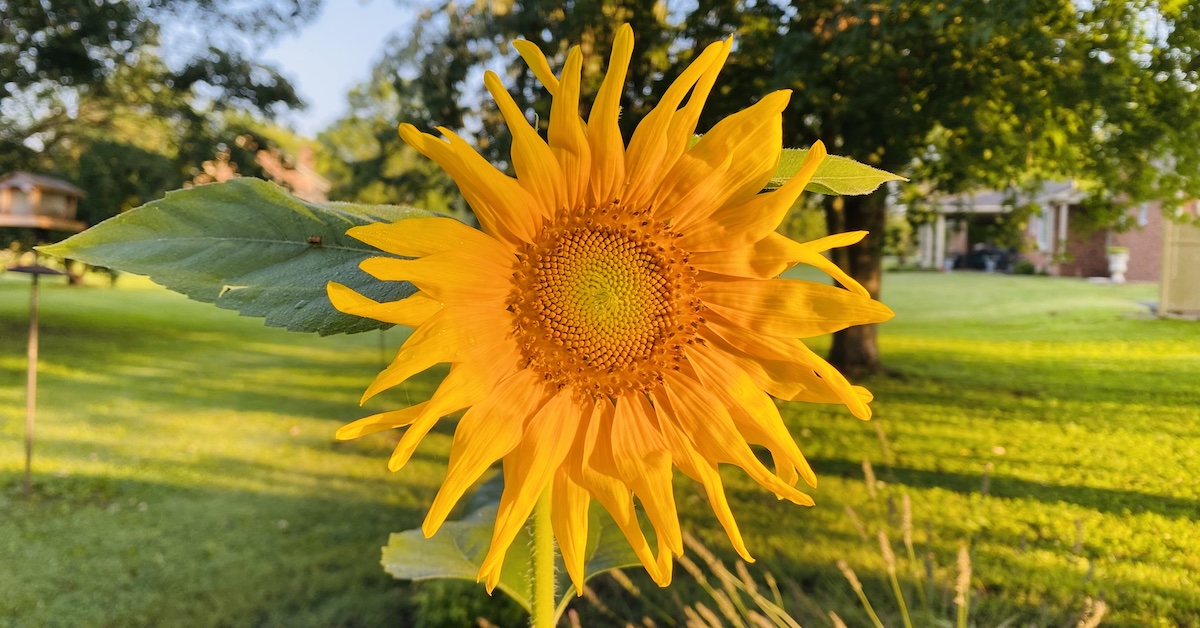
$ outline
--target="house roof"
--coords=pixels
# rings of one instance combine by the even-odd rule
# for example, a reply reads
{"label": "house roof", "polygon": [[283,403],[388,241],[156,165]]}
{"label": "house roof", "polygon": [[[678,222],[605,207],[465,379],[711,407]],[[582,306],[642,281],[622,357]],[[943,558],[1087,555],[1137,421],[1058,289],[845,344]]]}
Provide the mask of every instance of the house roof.
{"label": "house roof", "polygon": [[1007,213],[1013,204],[1020,205],[1031,203],[1044,207],[1056,204],[1074,204],[1082,200],[1086,194],[1077,188],[1072,180],[1060,182],[1044,182],[1040,188],[1032,192],[1015,189],[1003,190],[981,190],[946,196],[931,198],[931,205],[939,214],[974,213]]}
{"label": "house roof", "polygon": [[52,190],[79,197],[86,195],[83,190],[65,181],[48,176],[22,171],[18,171],[0,176],[0,189],[16,188],[29,193],[34,187],[46,190]]}

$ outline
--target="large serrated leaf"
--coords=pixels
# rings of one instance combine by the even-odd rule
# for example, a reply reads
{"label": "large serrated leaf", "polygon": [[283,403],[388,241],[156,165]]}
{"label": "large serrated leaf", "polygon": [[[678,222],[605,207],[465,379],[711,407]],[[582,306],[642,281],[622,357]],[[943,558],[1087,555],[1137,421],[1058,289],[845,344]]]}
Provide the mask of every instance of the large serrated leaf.
{"label": "large serrated leaf", "polygon": [[[905,178],[855,161],[845,157],[829,155],[823,161],[805,189],[810,192],[828,195],[863,195],[872,193],[881,185],[890,181],[907,181]],[[768,190],[780,187],[799,171],[808,149],[783,149],[775,175],[767,185]]]}
{"label": "large serrated leaf", "polygon": [[[419,528],[391,534],[387,546],[382,548],[382,563],[384,570],[395,578],[416,581],[443,578],[460,579],[476,581],[479,568],[489,548],[498,505],[492,504],[474,511],[462,520],[444,523],[433,537],[426,539]],[[528,611],[532,608],[529,577],[531,561],[530,545],[531,539],[528,530],[522,530],[507,551],[501,577],[497,587]]]}
{"label": "large serrated leaf", "polygon": [[[503,476],[498,474],[482,485],[466,500],[470,513],[462,519],[445,523],[433,537],[426,539],[419,528],[392,534],[382,552],[382,563],[386,572],[399,579],[414,580],[449,578],[475,581],[479,567],[488,551],[499,500],[503,489]],[[598,503],[593,502],[589,512],[588,538],[585,551],[584,581],[610,570],[639,565],[639,561],[614,521]],[[531,532],[527,527],[520,532],[507,551],[498,588],[527,610],[531,609],[531,585],[529,575],[532,571]],[[574,587],[568,585],[559,597],[556,613],[560,617],[576,593]],[[566,574],[560,557],[556,557],[556,574]]]}
{"label": "large serrated leaf", "polygon": [[40,248],[44,253],[151,277],[157,283],[195,299],[250,316],[264,317],[266,325],[325,335],[388,328],[389,324],[343,314],[332,307],[324,288],[329,280],[340,282],[376,300],[397,300],[414,291],[408,283],[376,281],[357,268],[362,259],[386,254],[344,234],[356,225],[431,216],[429,212],[409,207],[336,203],[311,203],[296,199],[272,183],[241,177],[224,183],[205,185],[168,193],[166,197],[112,218],[62,242]]}

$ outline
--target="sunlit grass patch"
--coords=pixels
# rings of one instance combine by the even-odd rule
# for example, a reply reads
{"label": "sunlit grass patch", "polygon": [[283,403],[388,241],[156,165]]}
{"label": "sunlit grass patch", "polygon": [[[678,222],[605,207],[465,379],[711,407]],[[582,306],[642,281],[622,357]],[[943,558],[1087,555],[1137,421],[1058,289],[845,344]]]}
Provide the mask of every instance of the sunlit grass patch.
{"label": "sunlit grass patch", "polygon": [[[281,332],[135,281],[121,288],[45,286],[35,499],[27,503],[20,495],[26,281],[0,281],[0,562],[0,608],[0,624],[183,625],[195,624],[362,625],[402,623],[420,608],[445,608],[448,600],[502,624],[507,608],[473,587],[403,585],[390,580],[377,563],[388,533],[417,526],[443,477],[452,423],[434,431],[402,474],[388,474],[384,462],[398,435],[384,433],[336,444],[332,433],[347,420],[426,398],[442,370],[359,409],[361,389],[404,338],[401,330],[378,333],[326,338]],[[835,408],[783,404],[784,415],[820,477],[816,508],[802,509],[766,497],[743,475],[725,469],[728,492],[758,562],[749,569],[776,577],[787,608],[806,626],[828,625],[830,609],[852,626],[870,622],[834,563],[847,560],[886,623],[901,625],[875,534],[882,527],[896,545],[900,581],[916,614],[915,580],[900,549],[899,499],[911,496],[917,547],[931,550],[942,583],[952,583],[959,544],[970,543],[973,575],[971,617],[986,626],[1012,617],[1042,625],[1078,620],[1086,597],[1107,601],[1106,625],[1186,625],[1200,622],[1200,488],[1200,328],[1194,323],[1147,318],[1141,302],[1157,298],[1154,286],[965,274],[889,274],[883,297],[898,313],[880,334],[884,359],[896,374],[871,380],[876,418],[865,424]],[[701,492],[679,476],[676,491],[684,527],[731,565],[734,557]],[[629,600],[619,585],[595,583],[616,610]],[[674,590],[693,602],[704,595],[681,574]],[[863,483],[863,458],[869,458],[878,483],[872,498]],[[460,625],[427,611],[427,625]],[[864,540],[847,514],[849,505],[868,534]],[[632,601],[630,621],[642,614]]]}

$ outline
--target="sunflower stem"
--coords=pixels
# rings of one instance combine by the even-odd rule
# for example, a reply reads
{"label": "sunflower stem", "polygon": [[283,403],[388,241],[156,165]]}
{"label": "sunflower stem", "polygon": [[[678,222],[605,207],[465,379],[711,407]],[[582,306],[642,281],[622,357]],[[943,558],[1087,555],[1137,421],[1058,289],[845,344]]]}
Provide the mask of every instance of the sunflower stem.
{"label": "sunflower stem", "polygon": [[535,507],[533,516],[532,579],[532,611],[531,620],[533,628],[553,628],[555,621],[556,578],[555,573],[555,550],[551,519],[550,490],[548,485],[539,498]]}

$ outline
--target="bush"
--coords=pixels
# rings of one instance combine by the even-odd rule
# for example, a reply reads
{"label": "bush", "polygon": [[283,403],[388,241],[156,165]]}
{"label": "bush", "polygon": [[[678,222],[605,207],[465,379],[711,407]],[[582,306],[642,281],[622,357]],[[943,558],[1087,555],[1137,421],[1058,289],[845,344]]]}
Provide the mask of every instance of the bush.
{"label": "bush", "polygon": [[1032,263],[1026,260],[1022,260],[1014,264],[1012,272],[1013,274],[1024,275],[1032,275],[1036,274],[1036,268]]}

